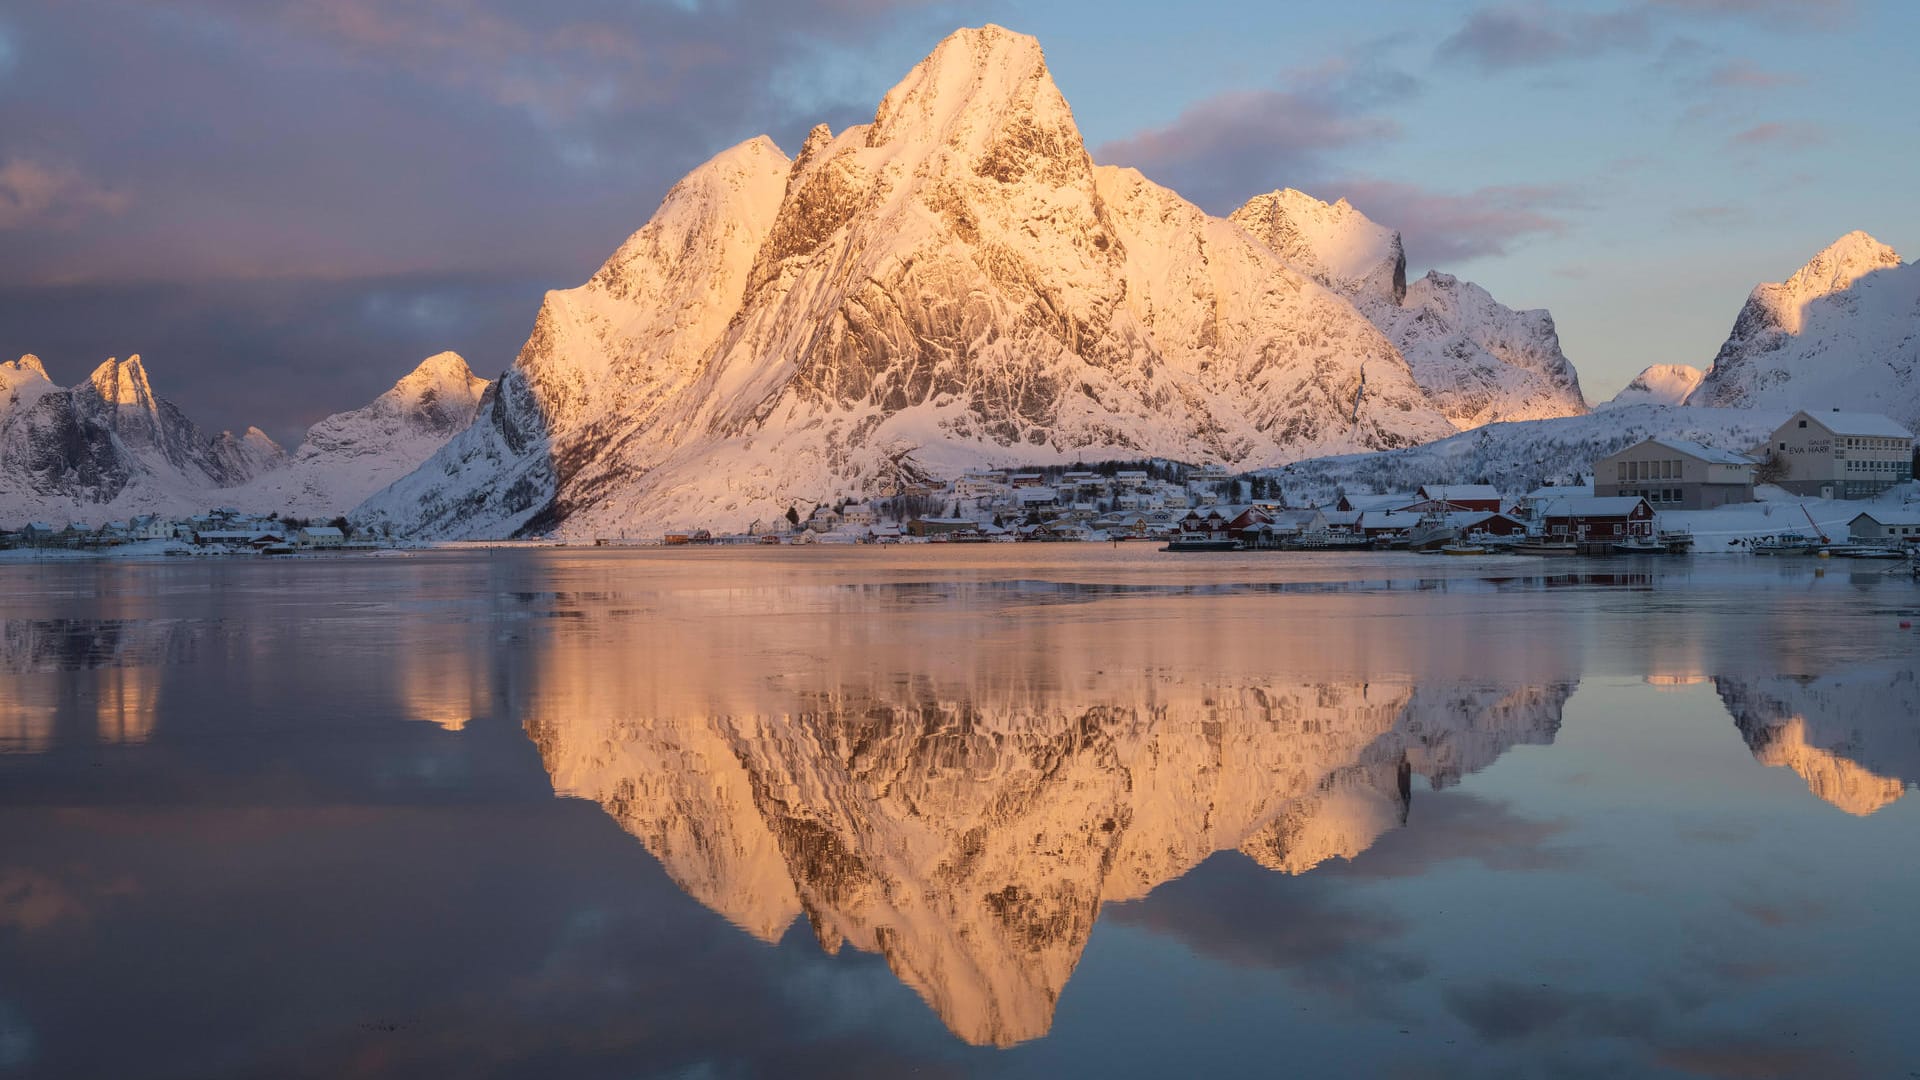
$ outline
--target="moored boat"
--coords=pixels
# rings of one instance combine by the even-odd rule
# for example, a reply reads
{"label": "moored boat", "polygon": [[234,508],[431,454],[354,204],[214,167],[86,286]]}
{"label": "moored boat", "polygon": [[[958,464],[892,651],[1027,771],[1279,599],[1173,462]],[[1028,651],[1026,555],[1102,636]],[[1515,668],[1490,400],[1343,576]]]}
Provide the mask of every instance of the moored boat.
{"label": "moored boat", "polygon": [[1513,553],[1520,555],[1553,556],[1571,556],[1577,554],[1577,544],[1570,540],[1549,539],[1544,537],[1529,537],[1513,547]]}
{"label": "moored boat", "polygon": [[1214,537],[1203,534],[1181,534],[1170,541],[1159,550],[1166,552],[1235,552],[1243,550],[1243,544],[1238,539]]}
{"label": "moored boat", "polygon": [[1488,548],[1478,544],[1462,541],[1458,541],[1442,546],[1439,550],[1443,555],[1456,556],[1485,555],[1491,553]]}

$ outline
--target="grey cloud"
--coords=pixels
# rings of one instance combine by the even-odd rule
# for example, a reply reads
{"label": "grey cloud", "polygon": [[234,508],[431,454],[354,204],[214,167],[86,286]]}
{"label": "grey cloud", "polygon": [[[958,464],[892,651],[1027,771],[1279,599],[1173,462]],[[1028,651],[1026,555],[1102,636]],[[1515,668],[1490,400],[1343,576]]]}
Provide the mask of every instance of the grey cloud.
{"label": "grey cloud", "polygon": [[1287,178],[1321,171],[1327,152],[1393,137],[1400,128],[1389,119],[1332,112],[1301,96],[1285,91],[1265,90],[1232,93],[1210,98],[1186,110],[1170,125],[1097,146],[1092,153],[1102,162],[1136,167],[1209,211],[1224,214],[1246,198]]}
{"label": "grey cloud", "polygon": [[1252,195],[1285,182],[1298,186],[1327,174],[1327,160],[1334,152],[1395,139],[1402,131],[1396,121],[1378,114],[1379,107],[1414,97],[1422,89],[1418,79],[1382,59],[1396,42],[1383,38],[1317,65],[1288,72],[1278,87],[1225,93],[1190,105],[1172,123],[1099,145],[1091,152],[1102,163],[1135,167],[1209,211],[1224,214]]}
{"label": "grey cloud", "polygon": [[1401,230],[1411,266],[1420,267],[1449,267],[1478,258],[1504,254],[1526,239],[1562,234],[1569,226],[1568,214],[1584,204],[1579,190],[1563,185],[1494,185],[1463,193],[1442,192],[1403,182],[1370,178],[1357,178],[1335,183],[1328,191],[1345,197],[1374,220]]}
{"label": "grey cloud", "polygon": [[1783,30],[1828,29],[1843,23],[1853,15],[1853,0],[1643,0],[1600,12],[1542,3],[1507,4],[1482,7],[1470,12],[1460,27],[1437,45],[1436,57],[1443,61],[1461,63],[1492,72],[1544,66],[1623,50],[1636,51],[1651,48],[1669,23],[1737,20]]}
{"label": "grey cloud", "polygon": [[1437,55],[1441,60],[1466,63],[1490,71],[1541,66],[1572,58],[1591,56],[1619,48],[1645,47],[1653,41],[1650,22],[1644,9],[1630,9],[1598,14],[1531,5],[1527,6],[1482,8],[1469,15],[1465,23],[1437,46]]}

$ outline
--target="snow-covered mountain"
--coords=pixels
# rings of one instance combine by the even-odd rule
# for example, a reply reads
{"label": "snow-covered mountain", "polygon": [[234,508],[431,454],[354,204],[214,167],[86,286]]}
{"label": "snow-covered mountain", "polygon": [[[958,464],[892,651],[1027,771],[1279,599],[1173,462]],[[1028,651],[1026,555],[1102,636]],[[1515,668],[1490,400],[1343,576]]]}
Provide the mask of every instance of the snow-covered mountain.
{"label": "snow-covered mountain", "polygon": [[1834,408],[1884,413],[1920,431],[1920,265],[1903,263],[1894,249],[1857,230],[1840,238],[1783,282],[1761,284],[1754,289],[1698,389],[1687,400],[1692,405],[1824,410]]}
{"label": "snow-covered mountain", "polygon": [[[1150,456],[1254,468],[1321,453],[1413,445],[1457,430],[1393,345],[1343,291],[1320,284],[1237,224],[1210,216],[1131,170],[1093,165],[1034,39],[992,27],[955,32],[883,99],[873,121],[838,133],[817,127],[792,161],[764,137],[730,149],[683,179],[652,218],[582,287],[548,295],[526,347],[483,406],[480,421],[414,474],[368,502],[358,516],[415,535],[451,537],[538,531],[580,536],[683,525],[737,526],[783,513],[790,503],[885,493],[903,480],[979,465]],[[1549,325],[1530,318],[1510,335],[1480,295],[1435,278],[1408,323],[1489,324],[1485,345],[1448,345],[1462,332],[1406,332],[1491,380],[1559,355]],[[1505,415],[1465,386],[1450,406],[1456,415]],[[1543,349],[1484,360],[1478,352],[1516,336]],[[1565,403],[1541,408],[1578,411],[1576,387]]]}
{"label": "snow-covered mountain", "polygon": [[21,523],[31,519],[93,523],[140,512],[183,513],[205,507],[204,492],[246,482],[258,471],[275,467],[282,456],[279,447],[257,430],[208,438],[176,407],[155,395],[139,356],[102,363],[85,382],[66,390],[52,383],[38,358],[29,355],[0,367],[0,520]]}
{"label": "snow-covered mountain", "polygon": [[0,524],[18,526],[30,520],[89,525],[146,513],[185,517],[217,506],[311,518],[341,514],[415,467],[471,423],[486,386],[456,354],[444,353],[428,359],[369,406],[321,420],[291,457],[258,428],[206,437],[176,406],[155,395],[139,356],[105,362],[85,382],[67,390],[51,382],[40,359],[31,355],[0,365]]}
{"label": "snow-covered mountain", "polygon": [[1684,403],[1700,384],[1705,375],[1703,370],[1688,365],[1660,364],[1645,368],[1610,400],[1595,407],[1602,410],[1632,405],[1676,405]]}
{"label": "snow-covered mountain", "polygon": [[332,415],[309,428],[299,448],[278,468],[257,471],[253,481],[221,495],[224,503],[257,512],[278,512],[285,516],[323,519],[344,513],[417,467],[473,421],[489,383],[475,376],[458,353],[444,352],[427,359],[371,403],[359,409]]}
{"label": "snow-covered mountain", "polygon": [[1587,411],[1574,367],[1562,351],[1551,315],[1543,310],[1514,311],[1500,304],[1482,287],[1433,270],[1410,285],[1406,281],[1406,257],[1400,234],[1370,220],[1343,199],[1330,205],[1291,188],[1256,197],[1230,216],[1299,271],[1347,297],[1394,344],[1435,406],[1457,427],[1464,430],[1495,422],[1577,415]]}

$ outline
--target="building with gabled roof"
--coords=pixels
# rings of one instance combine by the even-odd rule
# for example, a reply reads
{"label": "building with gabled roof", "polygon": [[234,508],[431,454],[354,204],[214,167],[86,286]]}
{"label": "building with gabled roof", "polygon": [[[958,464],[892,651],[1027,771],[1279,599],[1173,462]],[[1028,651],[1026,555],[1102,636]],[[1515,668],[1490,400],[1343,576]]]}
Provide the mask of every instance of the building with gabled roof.
{"label": "building with gabled roof", "polygon": [[1643,440],[1595,462],[1594,496],[1601,497],[1639,496],[1658,509],[1700,510],[1753,501],[1754,463],[1750,456],[1686,440],[1658,437]]}

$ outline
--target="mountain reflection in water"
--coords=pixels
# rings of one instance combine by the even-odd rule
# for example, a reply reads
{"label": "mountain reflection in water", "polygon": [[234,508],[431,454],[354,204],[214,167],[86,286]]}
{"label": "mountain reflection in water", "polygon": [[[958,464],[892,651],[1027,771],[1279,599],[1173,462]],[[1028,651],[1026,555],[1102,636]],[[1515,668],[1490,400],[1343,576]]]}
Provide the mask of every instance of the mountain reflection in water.
{"label": "mountain reflection in water", "polygon": [[1238,850],[1272,871],[1299,875],[1332,858],[1352,858],[1407,817],[1413,774],[1439,788],[1485,766],[1512,744],[1550,742],[1573,684],[1233,683],[1118,677],[1094,692],[1069,694],[1013,680],[978,698],[966,688],[914,681],[798,695],[793,712],[682,719],[541,708],[527,723],[558,792],[595,800],[650,851],[687,893],[755,936],[774,943],[800,914],[829,953],[846,944],[879,954],[968,1042],[1005,1045],[1043,1035],[1104,903],[1137,899],[1218,851]]}

